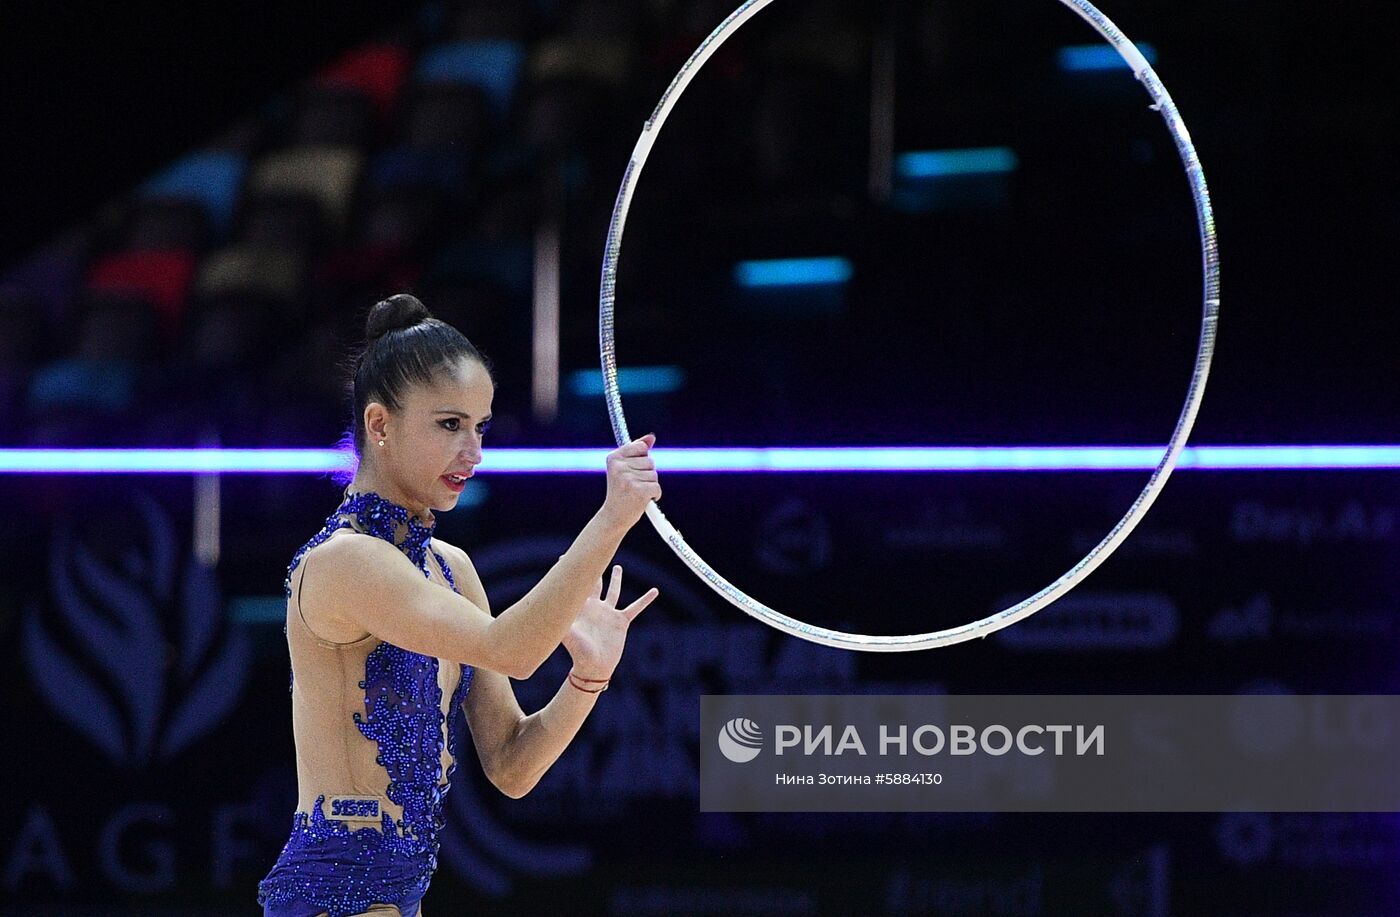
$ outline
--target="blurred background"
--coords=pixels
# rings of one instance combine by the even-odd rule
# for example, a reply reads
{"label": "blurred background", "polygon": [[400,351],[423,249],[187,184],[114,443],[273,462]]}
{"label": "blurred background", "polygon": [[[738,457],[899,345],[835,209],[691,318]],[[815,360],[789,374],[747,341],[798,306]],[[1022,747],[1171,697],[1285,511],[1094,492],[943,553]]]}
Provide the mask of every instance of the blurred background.
{"label": "blurred background", "polygon": [[[816,624],[875,633],[921,632],[977,619],[1031,595],[1076,563],[1129,508],[1148,472],[665,474],[666,446],[1165,445],[1185,397],[1201,326],[1200,251],[1191,196],[1171,135],[1126,67],[1082,20],[1054,0],[774,3],[716,53],[673,112],[637,186],[618,279],[617,349],[631,434],[656,431],[668,515],[702,556],[756,599]],[[0,447],[331,447],[348,423],[342,368],[372,302],[407,289],[491,356],[500,381],[484,466],[437,532],[470,553],[499,612],[534,584],[602,502],[603,476],[491,474],[491,448],[611,445],[598,368],[597,282],[609,215],[636,135],[681,64],[736,0],[564,0],[245,5],[212,0],[192,6],[7,3],[1,10]],[[773,633],[708,591],[643,523],[624,542],[625,600],[656,584],[663,594],[635,627],[614,682],[569,750],[528,797],[512,801],[490,787],[463,737],[439,869],[424,912],[657,914],[1382,915],[1400,912],[1400,816],[1311,813],[1153,815],[699,814],[697,785],[698,697],[705,693],[1395,693],[1400,627],[1395,470],[1178,470],[1142,526],[1089,581],[1036,617],[985,640],[934,653],[857,656]],[[0,475],[7,581],[0,589],[12,803],[0,829],[0,914],[247,914],[288,832],[296,797],[281,589],[286,564],[340,498],[325,474]],[[1395,240],[1400,233],[1397,109],[1374,38],[1396,33],[1396,4],[1370,0],[1334,7],[1253,0],[1105,3],[1101,7],[1149,56],[1192,132],[1216,206],[1224,273],[1219,343],[1193,445],[1324,445],[1397,443]],[[516,691],[529,712],[552,697],[567,667],[564,651]]]}

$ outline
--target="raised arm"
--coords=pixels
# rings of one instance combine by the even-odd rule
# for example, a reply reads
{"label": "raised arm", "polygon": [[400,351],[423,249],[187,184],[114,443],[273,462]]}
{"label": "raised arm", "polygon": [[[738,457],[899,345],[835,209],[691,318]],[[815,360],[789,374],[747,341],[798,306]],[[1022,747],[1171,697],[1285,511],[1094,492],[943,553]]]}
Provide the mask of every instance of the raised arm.
{"label": "raised arm", "polygon": [[610,453],[607,460],[607,493],[604,504],[566,552],[535,587],[497,618],[467,598],[429,582],[400,551],[382,539],[344,536],[331,539],[314,551],[316,570],[308,570],[318,587],[305,595],[303,608],[317,615],[350,622],[388,642],[415,652],[451,659],[521,679],[529,677],[558,647],[628,530],[639,519],[648,502],[661,494],[652,458],[647,454],[655,439],[650,434]]}
{"label": "raised arm", "polygon": [[414,652],[451,659],[511,675],[523,668],[509,646],[495,633],[493,620],[487,611],[466,598],[427,580],[416,566],[393,545],[376,537],[344,535],[332,538],[309,554],[304,561],[303,586],[314,585],[301,593],[302,611],[311,619],[345,621],[388,642]]}

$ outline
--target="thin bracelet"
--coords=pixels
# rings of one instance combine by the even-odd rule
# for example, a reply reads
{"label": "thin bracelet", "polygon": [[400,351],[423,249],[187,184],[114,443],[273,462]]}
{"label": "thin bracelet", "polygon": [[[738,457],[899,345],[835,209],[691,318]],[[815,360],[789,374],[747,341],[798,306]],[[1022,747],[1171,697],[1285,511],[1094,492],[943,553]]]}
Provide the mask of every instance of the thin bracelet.
{"label": "thin bracelet", "polygon": [[[608,679],[600,679],[584,678],[571,672],[568,675],[568,682],[582,692],[587,692],[590,694],[594,694],[608,690]],[[577,682],[591,682],[597,685],[600,681],[603,687],[584,687]]]}
{"label": "thin bracelet", "polygon": [[577,689],[586,693],[598,694],[608,689],[607,680],[603,680],[603,687],[592,689],[588,688],[576,683],[575,679],[597,682],[599,680],[594,680],[582,679],[570,672],[568,677],[569,683]]}
{"label": "thin bracelet", "polygon": [[610,681],[610,679],[589,679],[578,676],[571,669],[569,675],[571,676],[585,682],[596,683],[601,683]]}

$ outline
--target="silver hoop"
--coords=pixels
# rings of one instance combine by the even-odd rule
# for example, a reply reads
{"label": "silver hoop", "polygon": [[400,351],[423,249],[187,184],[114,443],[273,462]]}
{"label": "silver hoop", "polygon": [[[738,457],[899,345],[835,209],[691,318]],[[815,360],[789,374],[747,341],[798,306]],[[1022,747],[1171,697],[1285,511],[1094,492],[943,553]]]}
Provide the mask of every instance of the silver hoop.
{"label": "silver hoop", "polygon": [[[811,625],[782,614],[757,601],[727,581],[694,552],[653,501],[646,509],[647,517],[674,552],[721,596],[758,620],[794,636],[817,643],[854,650],[894,652],[935,648],[984,637],[1044,608],[1076,586],[1116,550],[1146,514],[1175,467],[1198,413],[1214,350],[1219,303],[1219,261],[1214,219],[1203,171],[1188,132],[1172,100],[1144,55],[1088,0],[1059,0],[1091,24],[1122,56],[1154,101],[1151,107],[1162,115],[1175,141],[1192,188],[1202,246],[1204,289],[1200,342],[1185,404],[1164,454],[1143,490],[1111,531],[1073,567],[1049,585],[1023,601],[970,624],[927,633],[898,636],[854,634]],[[640,133],[623,178],[609,226],[600,287],[600,351],[606,403],[617,445],[631,441],[618,390],[614,329],[616,275],[626,217],[638,178],[668,115],[702,65],[733,33],[774,0],[747,0],[699,45],[672,81]]]}

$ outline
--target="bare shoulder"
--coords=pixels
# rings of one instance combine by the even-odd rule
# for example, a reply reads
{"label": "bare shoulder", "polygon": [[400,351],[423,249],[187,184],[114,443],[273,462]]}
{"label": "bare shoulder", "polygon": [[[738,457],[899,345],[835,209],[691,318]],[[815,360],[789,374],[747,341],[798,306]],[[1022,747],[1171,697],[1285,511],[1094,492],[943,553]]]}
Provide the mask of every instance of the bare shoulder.
{"label": "bare shoulder", "polygon": [[489,606],[484,586],[474,565],[466,552],[456,546],[434,537],[432,543],[434,548],[440,552],[450,568],[459,588],[464,596],[489,612]]}
{"label": "bare shoulder", "polygon": [[297,595],[302,616],[315,633],[323,639],[339,643],[353,642],[363,638],[367,629],[354,621],[352,603],[364,597],[375,586],[382,586],[385,567],[395,562],[392,556],[400,553],[381,539],[337,534],[309,551],[302,560],[301,578],[297,584]]}
{"label": "bare shoulder", "polygon": [[421,577],[400,550],[386,540],[348,532],[336,534],[308,552],[302,563],[310,569],[303,576],[303,605],[333,619],[349,620],[356,616],[350,612],[367,602],[400,599]]}
{"label": "bare shoulder", "polygon": [[380,575],[385,562],[404,559],[402,553],[390,543],[380,538],[363,536],[356,537],[357,533],[341,534],[337,533],[307,553],[307,557],[314,557],[322,577],[330,577],[337,583],[352,587],[368,578]]}

